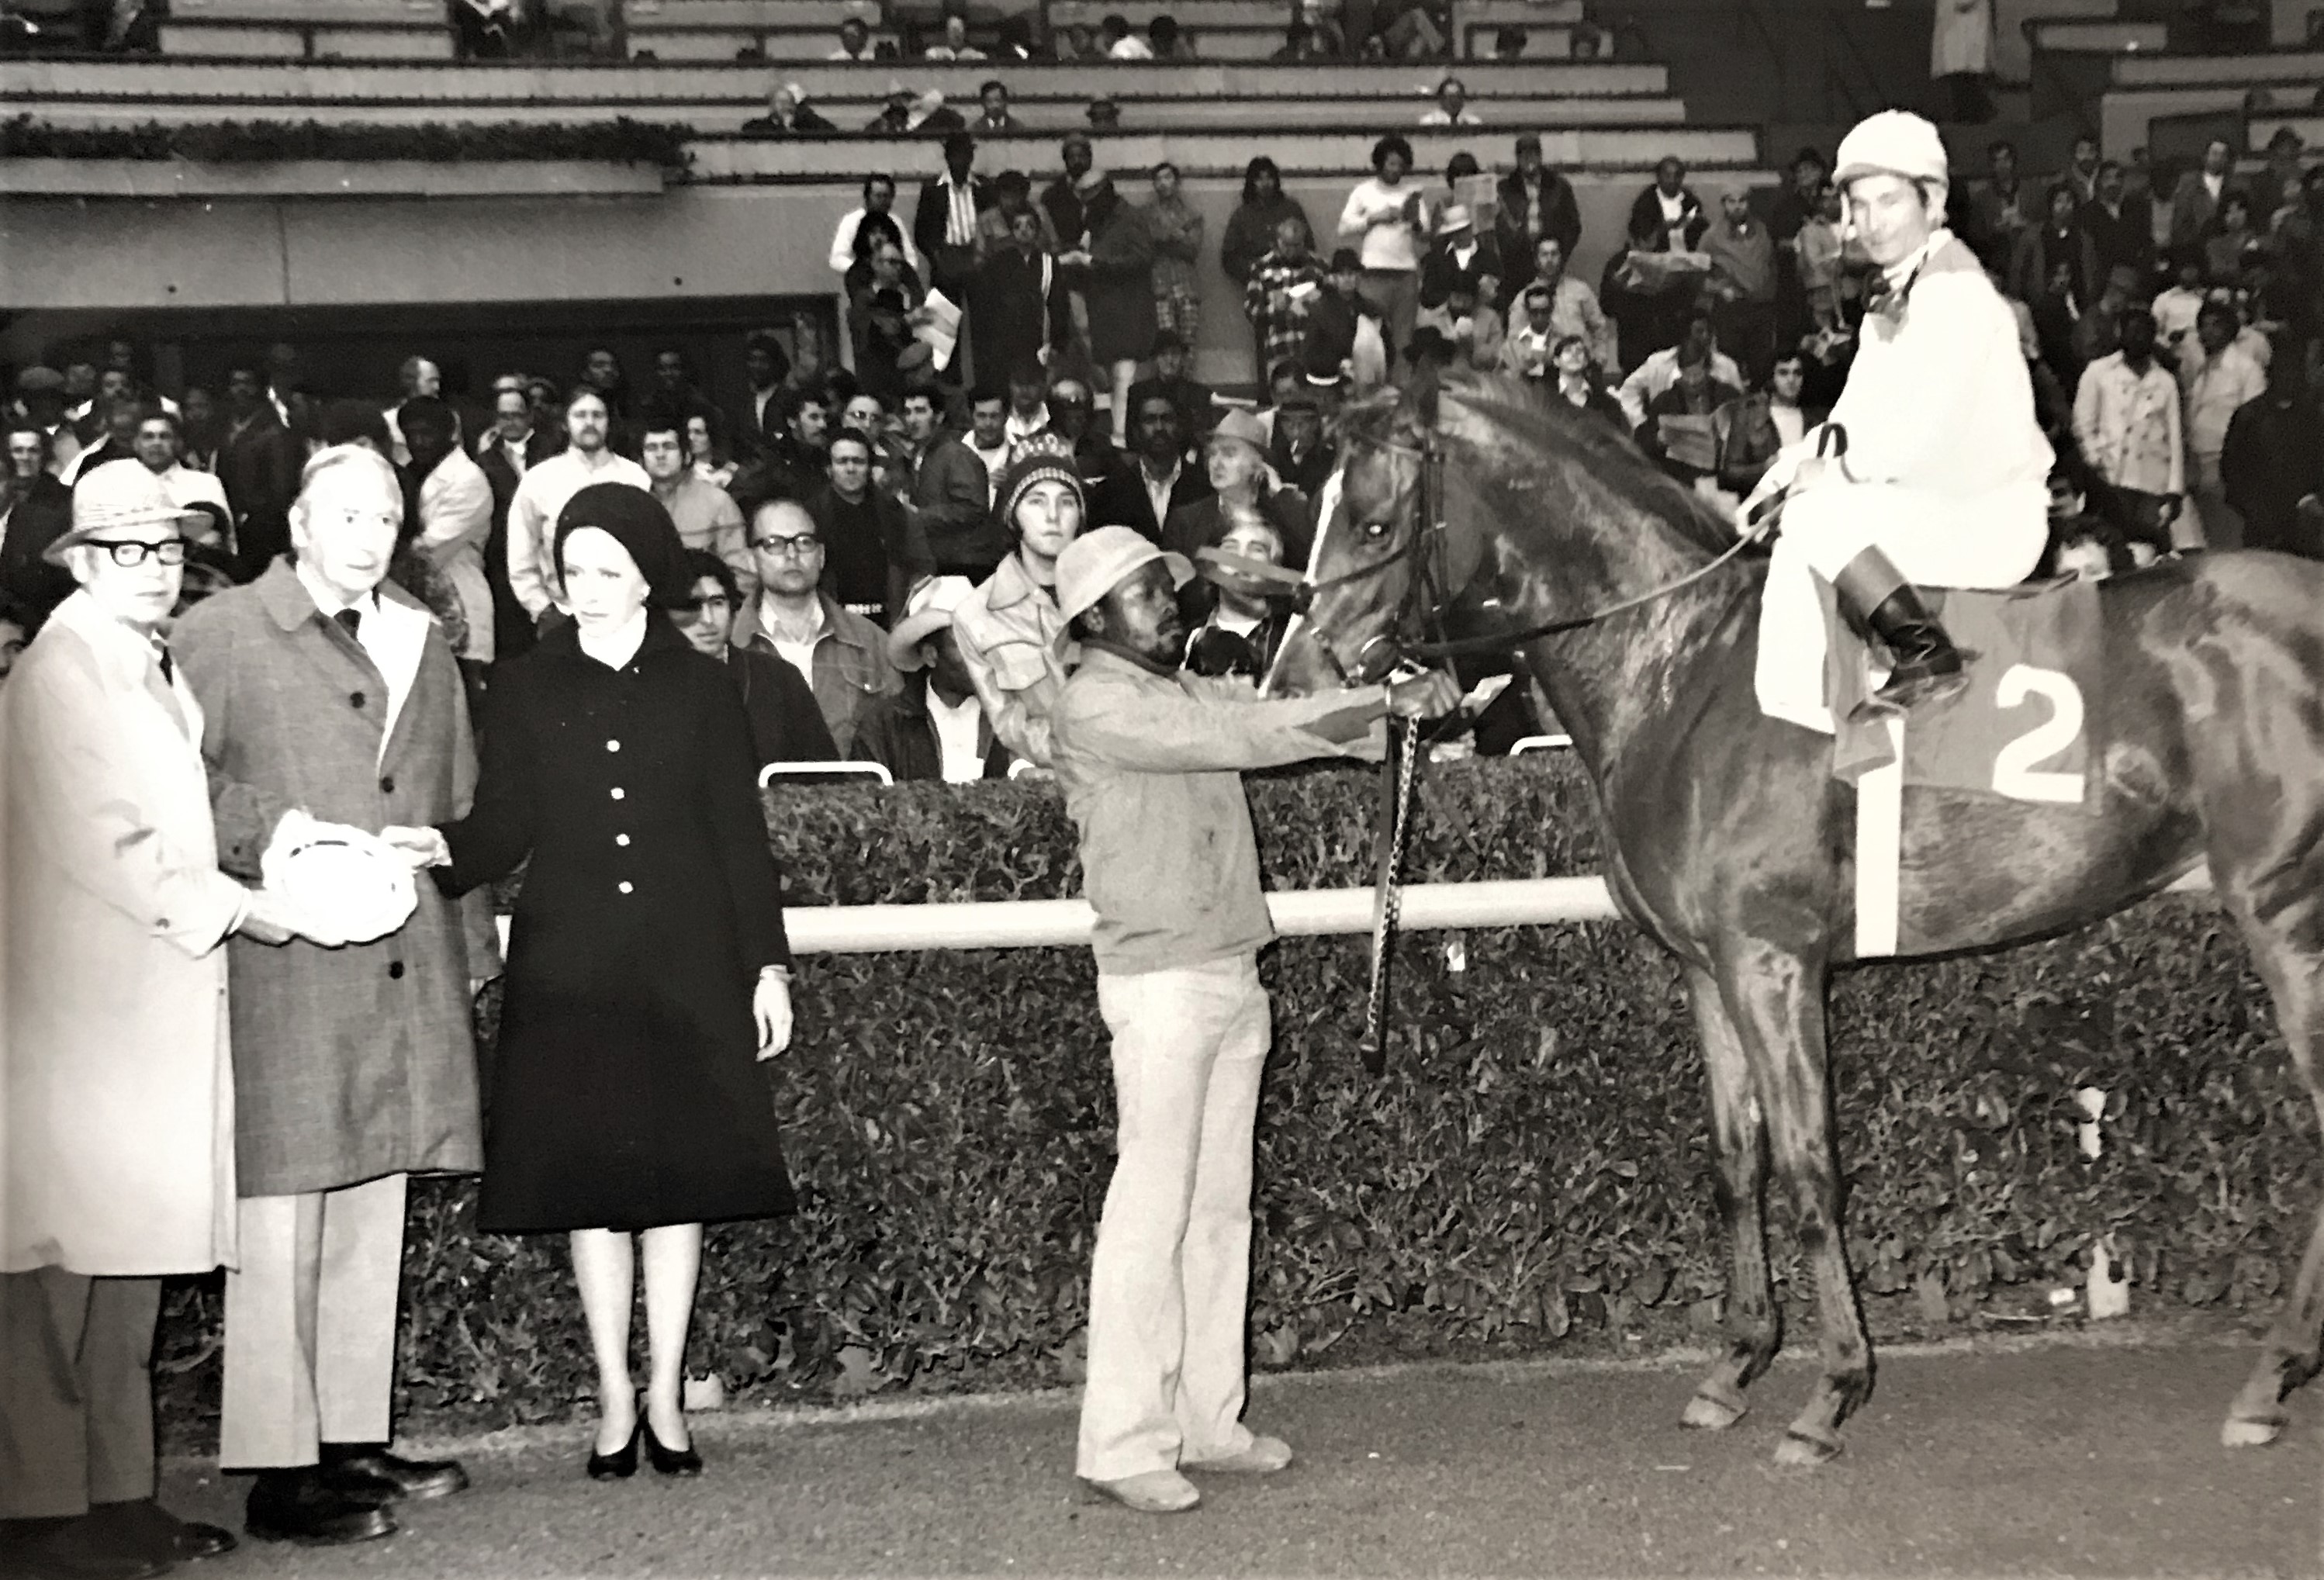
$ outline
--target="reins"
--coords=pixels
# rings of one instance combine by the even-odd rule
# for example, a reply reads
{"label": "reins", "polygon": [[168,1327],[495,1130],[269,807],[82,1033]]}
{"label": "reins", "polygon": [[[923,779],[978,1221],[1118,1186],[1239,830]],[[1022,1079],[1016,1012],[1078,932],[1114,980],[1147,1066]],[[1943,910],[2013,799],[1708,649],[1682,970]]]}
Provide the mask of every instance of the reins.
{"label": "reins", "polygon": [[[1666,598],[1713,575],[1772,529],[1781,510],[1780,497],[1762,508],[1731,546],[1679,577],[1583,614],[1536,623],[1516,630],[1452,639],[1442,629],[1445,605],[1459,589],[1440,585],[1450,580],[1444,504],[1443,448],[1433,435],[1420,446],[1367,439],[1370,448],[1415,458],[1422,463],[1416,526],[1406,542],[1379,560],[1319,581],[1212,547],[1197,555],[1209,567],[1262,584],[1288,587],[1296,609],[1306,615],[1318,594],[1383,574],[1391,567],[1410,560],[1417,567],[1388,630],[1366,642],[1351,673],[1320,631],[1314,635],[1318,652],[1346,684],[1381,682],[1408,661],[1432,665],[1463,657],[1511,652],[1531,642],[1591,626]],[[1384,1072],[1390,967],[1400,910],[1401,879],[1419,770],[1426,750],[1418,719],[1390,719],[1380,782],[1369,988],[1360,1054],[1366,1071],[1376,1077]],[[1415,641],[1404,636],[1416,613],[1425,628]]]}

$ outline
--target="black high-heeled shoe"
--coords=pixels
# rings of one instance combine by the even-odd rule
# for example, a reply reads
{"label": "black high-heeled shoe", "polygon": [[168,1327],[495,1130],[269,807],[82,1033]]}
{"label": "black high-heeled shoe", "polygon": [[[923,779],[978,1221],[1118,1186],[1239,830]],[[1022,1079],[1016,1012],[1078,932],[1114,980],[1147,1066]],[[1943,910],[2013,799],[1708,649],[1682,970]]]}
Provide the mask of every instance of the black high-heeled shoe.
{"label": "black high-heeled shoe", "polygon": [[629,1478],[634,1474],[638,1467],[641,1437],[649,1436],[641,1412],[631,1436],[622,1448],[612,1454],[601,1454],[593,1450],[586,1462],[586,1471],[590,1479],[597,1481]]}
{"label": "black high-heeled shoe", "polygon": [[690,1446],[683,1450],[671,1451],[660,1443],[650,1426],[641,1416],[641,1420],[647,1459],[658,1474],[672,1476],[693,1476],[701,1474],[704,1467],[700,1455]]}

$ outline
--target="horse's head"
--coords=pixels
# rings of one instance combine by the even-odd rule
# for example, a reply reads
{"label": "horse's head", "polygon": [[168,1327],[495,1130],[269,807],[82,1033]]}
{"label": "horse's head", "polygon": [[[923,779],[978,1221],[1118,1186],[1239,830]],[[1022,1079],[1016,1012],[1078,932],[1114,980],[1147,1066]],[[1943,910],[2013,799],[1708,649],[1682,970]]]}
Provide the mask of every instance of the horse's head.
{"label": "horse's head", "polygon": [[1342,467],[1325,488],[1301,599],[1301,614],[1290,627],[1264,682],[1268,696],[1297,695],[1353,684],[1375,684],[1397,666],[1406,643],[1419,639],[1460,582],[1453,579],[1454,547],[1443,527],[1443,467],[1434,430],[1436,395],[1433,383],[1407,394],[1389,392],[1346,409],[1341,419]]}

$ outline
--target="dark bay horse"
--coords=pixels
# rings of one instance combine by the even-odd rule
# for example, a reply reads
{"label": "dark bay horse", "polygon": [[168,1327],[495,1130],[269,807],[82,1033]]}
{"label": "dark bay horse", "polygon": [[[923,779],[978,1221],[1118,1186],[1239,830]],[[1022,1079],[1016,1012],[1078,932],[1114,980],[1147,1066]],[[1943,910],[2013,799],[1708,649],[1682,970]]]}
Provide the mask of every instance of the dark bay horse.
{"label": "dark bay horse", "polygon": [[[1854,955],[1854,790],[1831,775],[1831,738],[1760,715],[1752,680],[1765,560],[1747,556],[1714,565],[1735,531],[1596,417],[1497,378],[1383,397],[1349,411],[1342,500],[1316,537],[1307,612],[1288,632],[1267,683],[1276,694],[1326,688],[1358,671],[1366,644],[1462,593],[1509,632],[1589,615],[1693,577],[1685,586],[1595,624],[1526,642],[1519,650],[1596,782],[1611,890],[1624,913],[1681,961],[1707,1061],[1717,1187],[1731,1254],[1727,1349],[1684,1409],[1687,1426],[1729,1427],[1781,1344],[1763,1224],[1770,1163],[1794,1199],[1800,1241],[1816,1272],[1823,1373],[1777,1452],[1780,1462],[1813,1465],[1840,1452],[1840,1425],[1869,1394],[1873,1362],[1845,1252],[1826,1069],[1826,977]],[[2273,998],[2280,1028],[2324,1124],[2318,1054],[2324,1018],[2324,568],[2273,554],[2224,554],[2171,563],[2102,587],[2106,728],[2092,744],[2087,807],[2061,807],[1907,787],[1904,798],[1900,954],[1986,949],[2100,919],[2208,862],[2218,896],[2237,922]],[[2287,1421],[2283,1400],[2324,1360],[2324,1216],[2319,1216],[2291,1291],[2222,1432],[2229,1446],[2269,1443]],[[1441,534],[1422,508],[1430,445],[1440,454]]]}

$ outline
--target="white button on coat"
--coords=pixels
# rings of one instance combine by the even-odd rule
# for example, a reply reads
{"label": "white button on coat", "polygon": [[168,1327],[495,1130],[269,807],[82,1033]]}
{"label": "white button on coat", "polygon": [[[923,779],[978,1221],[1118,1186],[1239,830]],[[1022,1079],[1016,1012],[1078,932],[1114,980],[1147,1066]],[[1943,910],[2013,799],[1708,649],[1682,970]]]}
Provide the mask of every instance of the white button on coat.
{"label": "white button on coat", "polygon": [[611,790],[610,793],[612,799],[620,800],[625,799],[625,790],[620,787],[615,787]]}
{"label": "white button on coat", "polygon": [[627,881],[622,881],[618,885],[619,892],[625,895],[632,892],[633,889],[632,883]]}
{"label": "white button on coat", "polygon": [[609,739],[605,744],[605,750],[611,753],[618,753],[621,749],[621,744],[618,739]]}
{"label": "white button on coat", "polygon": [[625,834],[617,834],[616,839],[617,845],[626,847],[631,844],[630,836]]}

